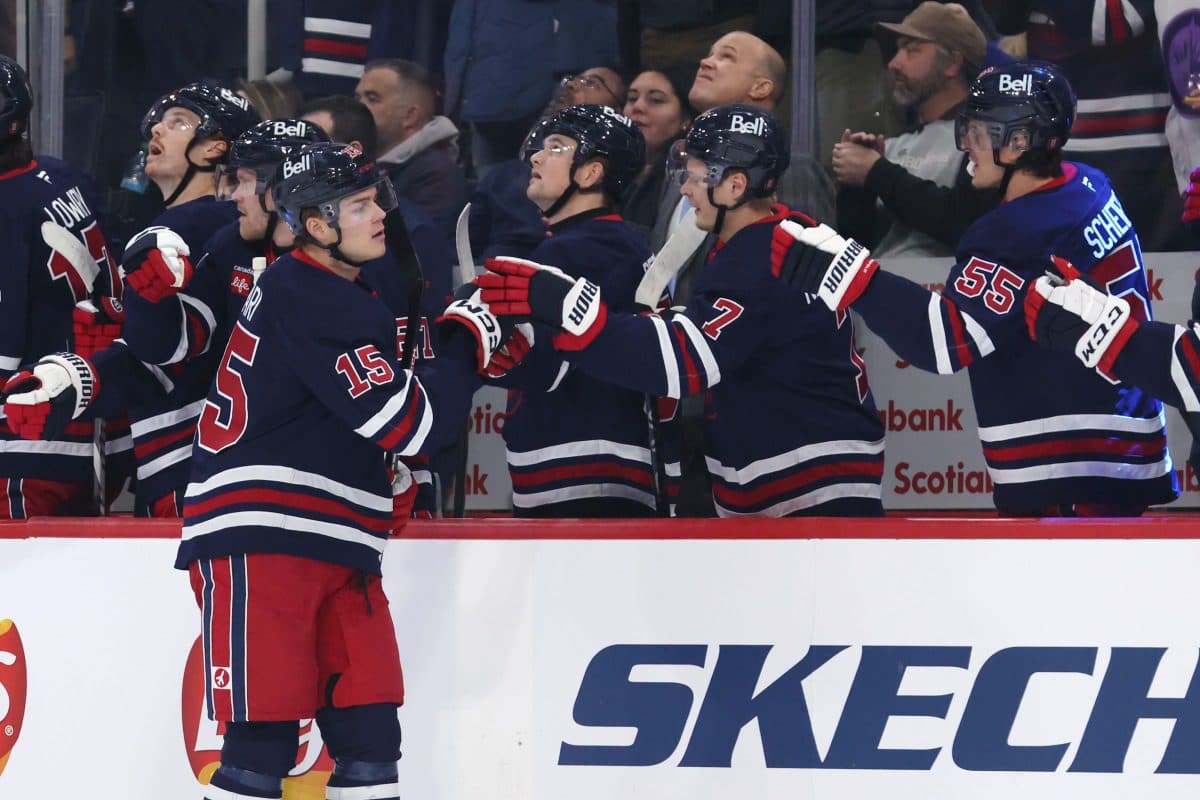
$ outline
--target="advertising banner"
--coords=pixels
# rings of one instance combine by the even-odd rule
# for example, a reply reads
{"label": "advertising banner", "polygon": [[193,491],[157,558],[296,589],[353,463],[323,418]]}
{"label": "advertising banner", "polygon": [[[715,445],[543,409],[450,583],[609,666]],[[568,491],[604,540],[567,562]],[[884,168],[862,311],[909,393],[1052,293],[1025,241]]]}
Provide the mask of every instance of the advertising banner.
{"label": "advertising banner", "polygon": [[[1189,519],[1147,520],[1130,524],[897,519],[864,525],[869,538],[840,538],[860,523],[813,521],[697,528],[693,538],[662,539],[635,523],[584,526],[569,539],[561,526],[429,523],[389,545],[383,569],[406,672],[402,794],[432,800],[582,800],[749,797],[800,800],[1011,798],[1193,798],[1200,766],[1200,640],[1186,610],[1199,607],[1200,528]],[[0,539],[0,798],[86,796],[92,800],[198,799],[219,758],[222,729],[204,714],[198,615],[185,574],[170,569],[175,540]],[[316,800],[333,768],[316,725],[305,720],[286,798]]]}

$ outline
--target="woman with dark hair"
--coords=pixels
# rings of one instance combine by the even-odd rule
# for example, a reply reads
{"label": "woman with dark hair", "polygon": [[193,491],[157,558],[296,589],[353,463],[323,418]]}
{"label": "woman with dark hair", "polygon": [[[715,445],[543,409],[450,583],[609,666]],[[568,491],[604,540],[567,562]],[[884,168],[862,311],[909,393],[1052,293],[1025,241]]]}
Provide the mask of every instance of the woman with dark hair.
{"label": "woman with dark hair", "polygon": [[690,71],[647,69],[638,74],[629,86],[623,111],[641,130],[646,144],[646,165],[627,191],[622,204],[622,213],[626,220],[648,231],[654,226],[666,180],[666,156],[672,143],[685,135],[695,113],[686,98],[691,78]]}

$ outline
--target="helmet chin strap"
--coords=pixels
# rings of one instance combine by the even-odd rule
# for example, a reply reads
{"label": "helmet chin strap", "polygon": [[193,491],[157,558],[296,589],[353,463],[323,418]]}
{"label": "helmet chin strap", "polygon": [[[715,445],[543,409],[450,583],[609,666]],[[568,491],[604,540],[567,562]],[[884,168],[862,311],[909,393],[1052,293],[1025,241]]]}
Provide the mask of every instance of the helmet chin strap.
{"label": "helmet chin strap", "polygon": [[211,173],[216,171],[216,165],[200,166],[191,161],[188,155],[196,143],[193,139],[185,152],[185,160],[188,166],[182,179],[170,196],[164,199],[164,206],[169,207],[182,194],[196,175],[197,172]]}
{"label": "helmet chin strap", "polygon": [[752,196],[749,190],[743,193],[743,197],[731,206],[724,205],[717,202],[714,197],[714,186],[710,185],[707,188],[707,197],[709,201],[717,210],[717,214],[712,234],[719,239],[725,218],[727,212],[739,208],[748,202]]}
{"label": "helmet chin strap", "polygon": [[[349,257],[341,250],[342,238],[342,233],[340,227],[337,222],[332,222],[328,225],[337,233],[337,239],[333,243],[328,245],[318,242],[306,232],[302,235],[303,239],[312,244],[327,251],[334,258],[353,267],[360,268],[371,259],[356,260]],[[297,239],[301,238],[298,234]]]}

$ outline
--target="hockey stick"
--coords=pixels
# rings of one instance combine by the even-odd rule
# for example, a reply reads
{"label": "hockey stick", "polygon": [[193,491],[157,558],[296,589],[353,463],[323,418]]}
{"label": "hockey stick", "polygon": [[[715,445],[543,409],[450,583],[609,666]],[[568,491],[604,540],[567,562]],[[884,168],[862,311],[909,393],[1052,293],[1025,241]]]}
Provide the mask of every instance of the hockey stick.
{"label": "hockey stick", "polygon": [[[67,261],[76,279],[82,284],[84,298],[94,305],[93,299],[96,281],[100,273],[100,266],[90,254],[85,244],[67,228],[50,221],[44,221],[41,226],[42,239],[48,247]],[[93,422],[92,445],[93,487],[91,492],[100,516],[107,516],[106,467],[105,456],[106,436],[104,419],[97,417]]]}
{"label": "hockey stick", "polygon": [[699,248],[708,234],[695,225],[695,210],[690,208],[679,221],[674,232],[655,256],[646,271],[636,291],[635,302],[649,309],[657,308],[663,291]]}
{"label": "hockey stick", "polygon": [[[635,302],[650,310],[656,309],[668,284],[690,260],[702,244],[707,234],[695,225],[695,209],[689,209],[679,221],[675,231],[651,261],[636,291]],[[650,449],[653,454],[656,486],[656,504],[661,515],[669,516],[670,508],[666,488],[667,479],[662,449],[660,430],[661,423],[656,398],[647,396],[649,438]]]}
{"label": "hockey stick", "polygon": [[469,234],[469,219],[471,204],[467,203],[462,210],[456,222],[456,230],[455,243],[458,260],[458,271],[461,285],[473,281],[476,277],[474,256],[472,252]]}

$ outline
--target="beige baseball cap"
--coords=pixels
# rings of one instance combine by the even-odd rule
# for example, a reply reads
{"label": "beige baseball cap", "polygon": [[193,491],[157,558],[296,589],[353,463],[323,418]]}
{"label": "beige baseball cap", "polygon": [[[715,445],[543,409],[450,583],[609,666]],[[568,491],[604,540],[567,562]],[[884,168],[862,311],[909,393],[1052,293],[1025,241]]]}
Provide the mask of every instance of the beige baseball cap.
{"label": "beige baseball cap", "polygon": [[900,23],[877,23],[877,27],[892,34],[935,43],[948,50],[961,52],[968,63],[978,70],[986,55],[986,37],[964,7],[957,3],[943,3],[932,0],[925,0]]}

